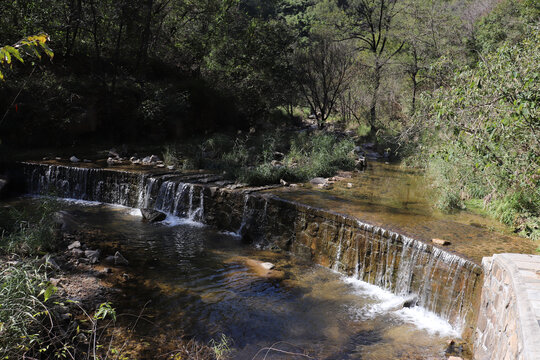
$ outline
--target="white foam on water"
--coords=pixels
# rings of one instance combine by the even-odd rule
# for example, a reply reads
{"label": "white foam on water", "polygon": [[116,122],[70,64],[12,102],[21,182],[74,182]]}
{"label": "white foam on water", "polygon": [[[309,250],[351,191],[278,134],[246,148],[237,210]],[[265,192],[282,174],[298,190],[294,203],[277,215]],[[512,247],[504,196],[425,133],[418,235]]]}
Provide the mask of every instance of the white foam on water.
{"label": "white foam on water", "polygon": [[184,218],[168,214],[167,215],[166,219],[161,222],[161,224],[162,224],[173,227],[174,226],[186,225],[194,227],[203,227],[207,225],[189,218]]}
{"label": "white foam on water", "polygon": [[237,238],[241,238],[242,236],[236,232],[230,231],[220,231],[219,234],[220,234]]}
{"label": "white foam on water", "polygon": [[50,196],[36,195],[32,195],[29,197],[38,198],[43,198],[50,199],[61,202],[65,202],[65,203],[78,205],[85,206],[99,206],[105,204],[100,202],[95,201],[85,200],[70,198],[61,198]]}
{"label": "white foam on water", "polygon": [[129,215],[137,217],[142,217],[142,214],[140,209],[136,208],[128,208],[130,209],[129,211]]}
{"label": "white foam on water", "polygon": [[407,308],[405,307],[399,310],[392,312],[406,322],[414,324],[418,328],[424,330],[433,335],[437,335],[445,337],[459,337],[461,333],[461,329],[455,329],[445,320],[434,313],[422,307],[417,306],[415,307]]}
{"label": "white foam on water", "polygon": [[452,327],[450,323],[432,312],[418,306],[409,308],[402,306],[410,298],[396,295],[388,291],[376,286],[357,279],[343,276],[342,278],[344,282],[351,285],[357,294],[374,300],[372,304],[367,304],[361,308],[351,309],[354,316],[363,319],[371,319],[386,314],[393,315],[402,321],[413,325],[420,329],[425,331],[432,335],[436,335],[444,337],[459,337],[461,333],[461,329],[456,329]]}

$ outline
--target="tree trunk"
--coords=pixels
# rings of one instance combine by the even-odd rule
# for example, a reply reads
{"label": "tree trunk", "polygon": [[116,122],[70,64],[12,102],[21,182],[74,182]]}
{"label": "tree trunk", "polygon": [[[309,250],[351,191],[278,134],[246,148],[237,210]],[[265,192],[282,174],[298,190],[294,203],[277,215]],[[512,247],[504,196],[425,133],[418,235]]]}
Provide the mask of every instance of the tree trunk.
{"label": "tree trunk", "polygon": [[411,115],[412,117],[415,113],[416,102],[416,98],[418,83],[416,77],[417,77],[417,73],[416,71],[411,75],[413,86],[413,90],[411,108]]}
{"label": "tree trunk", "polygon": [[378,101],[378,94],[380,86],[381,72],[381,66],[377,57],[375,61],[374,74],[374,85],[371,102],[370,101],[369,121],[371,128],[370,134],[375,135],[377,131],[376,123],[377,119],[377,111],[376,109]]}
{"label": "tree trunk", "polygon": [[154,0],[146,0],[147,11],[145,25],[142,36],[139,51],[137,58],[136,65],[136,69],[138,70],[141,64],[141,63],[145,61],[148,55],[148,48],[150,39],[151,31],[152,17],[152,13],[154,2]]}

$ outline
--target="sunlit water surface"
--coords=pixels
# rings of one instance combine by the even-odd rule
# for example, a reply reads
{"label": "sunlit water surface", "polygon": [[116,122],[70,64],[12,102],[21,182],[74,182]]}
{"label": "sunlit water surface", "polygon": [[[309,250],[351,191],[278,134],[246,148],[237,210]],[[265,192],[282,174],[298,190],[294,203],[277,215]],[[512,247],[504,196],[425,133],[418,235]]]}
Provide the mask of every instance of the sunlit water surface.
{"label": "sunlit water surface", "polygon": [[[261,348],[272,346],[294,352],[305,352],[320,359],[443,359],[447,340],[458,336],[457,331],[438,317],[419,308],[399,309],[403,299],[371,285],[345,277],[323,267],[301,262],[286,254],[258,250],[241,242],[239,238],[196,223],[169,217],[167,224],[154,224],[142,223],[139,210],[128,208],[76,201],[61,201],[61,207],[71,215],[71,229],[95,229],[102,234],[101,246],[107,256],[118,250],[129,260],[129,271],[135,275],[123,288],[126,297],[121,306],[120,312],[138,314],[145,303],[144,317],[152,321],[140,321],[136,329],[138,335],[150,337],[185,335],[206,343],[224,334],[234,342],[233,359],[252,359]],[[244,263],[247,258],[275,263],[277,270],[284,271],[284,278],[273,279],[260,276]],[[282,352],[260,353],[257,358],[287,359],[292,357]],[[36,200],[27,198],[21,201],[27,204]]]}

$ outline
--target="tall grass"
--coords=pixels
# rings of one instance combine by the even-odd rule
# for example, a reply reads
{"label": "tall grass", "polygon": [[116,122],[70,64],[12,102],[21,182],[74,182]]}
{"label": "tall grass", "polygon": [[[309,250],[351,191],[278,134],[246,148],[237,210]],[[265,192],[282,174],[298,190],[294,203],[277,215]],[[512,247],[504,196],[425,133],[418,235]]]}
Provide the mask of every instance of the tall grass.
{"label": "tall grass", "polygon": [[59,235],[55,218],[55,213],[59,208],[57,202],[51,199],[41,199],[36,210],[31,212],[14,208],[13,207],[0,209],[0,217],[2,218],[0,226],[0,251],[6,253],[15,253],[23,255],[34,255],[57,250],[61,241]]}
{"label": "tall grass", "polygon": [[[186,151],[186,158],[182,160],[185,168],[204,168],[222,172],[228,177],[252,185],[262,185],[279,183],[281,179],[290,182],[296,182],[305,181],[317,176],[332,176],[339,170],[353,170],[355,165],[353,153],[354,143],[347,139],[341,139],[331,134],[302,132],[294,134],[278,133],[270,135],[266,134],[260,136],[240,135],[234,138],[223,135],[215,135],[205,140],[201,141],[201,145],[192,146],[191,150]],[[284,158],[279,161],[274,160],[276,152],[284,152]]]}

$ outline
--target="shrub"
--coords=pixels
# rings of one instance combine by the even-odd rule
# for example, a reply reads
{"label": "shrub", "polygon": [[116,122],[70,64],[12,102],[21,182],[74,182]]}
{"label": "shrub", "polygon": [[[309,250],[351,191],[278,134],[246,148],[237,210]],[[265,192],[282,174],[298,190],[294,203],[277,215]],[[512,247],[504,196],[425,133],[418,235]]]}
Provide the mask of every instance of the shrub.
{"label": "shrub", "polygon": [[442,88],[429,97],[424,96],[416,122],[425,126],[420,137],[422,153],[419,158],[424,160],[429,174],[438,190],[437,206],[446,209],[464,206],[464,200],[471,198],[482,198],[489,212],[507,224],[515,226],[528,236],[538,237],[536,225],[540,216],[540,162],[539,116],[540,52],[538,31],[533,29],[529,37],[519,43],[505,44],[479,62],[475,68],[465,68],[456,75],[449,87]]}

